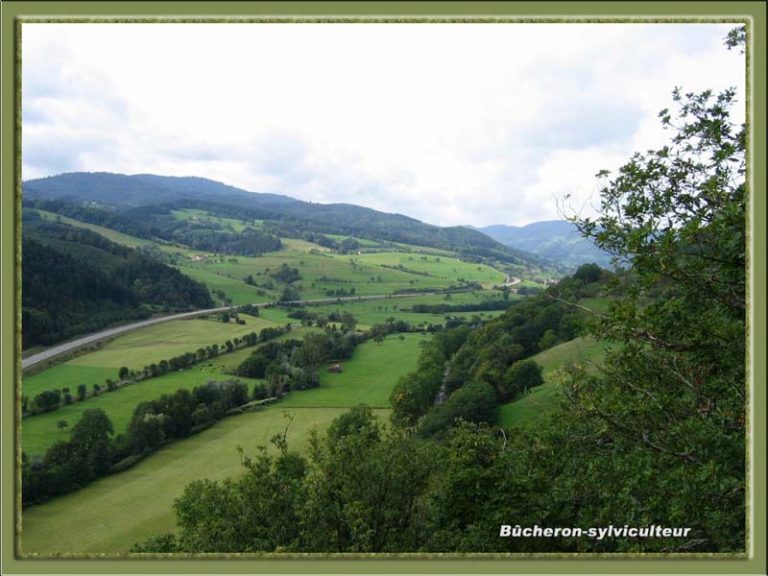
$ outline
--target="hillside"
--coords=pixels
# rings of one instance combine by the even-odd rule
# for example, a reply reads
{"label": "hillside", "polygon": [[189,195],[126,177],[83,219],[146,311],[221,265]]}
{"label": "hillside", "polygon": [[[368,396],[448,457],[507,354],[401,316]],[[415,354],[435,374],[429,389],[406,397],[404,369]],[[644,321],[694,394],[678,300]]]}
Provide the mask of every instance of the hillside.
{"label": "hillside", "polygon": [[582,237],[574,225],[569,222],[560,220],[537,222],[520,227],[503,225],[495,225],[479,228],[479,230],[501,243],[517,250],[528,252],[555,262],[561,263],[570,268],[574,268],[583,263],[596,263],[604,267],[611,265],[611,256],[595,246],[589,241]]}
{"label": "hillside", "polygon": [[[251,192],[202,178],[147,175],[125,175],[105,173],[70,173],[23,182],[24,201],[59,201],[80,206],[82,214],[103,219],[113,219],[124,228],[131,225],[136,235],[151,234],[164,238],[159,216],[175,208],[200,208],[222,216],[235,215],[240,218],[269,221],[268,229],[277,236],[298,237],[309,234],[331,234],[352,235],[360,238],[420,245],[456,251],[473,258],[493,258],[515,265],[537,265],[536,258],[506,246],[478,231],[460,227],[438,227],[398,214],[390,214],[350,204],[318,204],[301,201],[280,195]],[[56,212],[67,207],[59,204],[57,209],[50,205],[39,206]],[[109,216],[98,214],[107,211]]]}
{"label": "hillside", "polygon": [[52,344],[82,333],[94,331],[114,323],[148,317],[152,312],[211,307],[213,303],[206,288],[169,266],[133,249],[116,244],[89,230],[44,220],[36,213],[25,212],[23,220],[24,234],[22,245],[22,329],[23,347]]}

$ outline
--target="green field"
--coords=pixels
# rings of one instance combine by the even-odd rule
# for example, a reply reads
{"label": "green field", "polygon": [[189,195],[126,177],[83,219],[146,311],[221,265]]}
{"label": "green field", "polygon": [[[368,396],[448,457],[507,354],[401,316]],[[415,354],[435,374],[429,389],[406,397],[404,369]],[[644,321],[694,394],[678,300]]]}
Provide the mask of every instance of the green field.
{"label": "green field", "polygon": [[[361,402],[386,406],[386,399],[400,375],[414,370],[420,349],[418,342],[426,340],[427,336],[407,335],[404,341],[393,335],[380,344],[369,342],[358,347],[352,359],[344,363],[342,374],[323,374],[319,389],[293,393],[283,401],[258,411],[226,418],[211,428],[191,438],[170,444],[129,470],[100,480],[76,492],[24,511],[22,545],[23,552],[49,554],[59,552],[82,553],[110,552],[117,553],[128,551],[132,544],[153,535],[174,530],[172,503],[190,481],[200,478],[222,478],[239,473],[241,460],[235,448],[240,445],[247,454],[268,443],[272,436],[284,430],[287,422],[284,412],[294,416],[287,436],[294,449],[303,446],[312,430],[322,430],[349,407]],[[376,414],[386,420],[390,409],[376,409]]]}
{"label": "green field", "polygon": [[225,228],[235,232],[241,232],[248,225],[252,225],[252,222],[230,218],[215,216],[203,210],[197,209],[182,209],[178,210],[172,210],[171,212],[175,219],[180,220],[189,221],[208,222],[220,225]]}
{"label": "green field", "polygon": [[398,335],[390,335],[380,344],[370,342],[358,347],[350,360],[342,363],[342,373],[321,372],[320,379],[321,383],[320,388],[292,393],[279,405],[283,407],[329,407],[352,406],[363,403],[372,407],[389,408],[389,398],[393,385],[404,375],[413,370],[421,350],[420,343],[428,341],[426,336],[418,334],[404,334],[402,342]]}
{"label": "green field", "polygon": [[[255,452],[259,445],[268,445],[271,437],[285,430],[287,422],[283,414],[284,409],[278,404],[259,411],[226,418],[211,428],[190,438],[170,444],[129,470],[102,479],[74,493],[60,497],[51,502],[26,509],[23,513],[21,547],[24,553],[126,553],[134,543],[174,529],[173,500],[180,496],[185,485],[198,478],[220,479],[240,473],[241,467],[237,446],[241,446],[247,454]],[[288,431],[289,443],[296,448],[304,445],[311,431],[324,429],[346,409],[322,408],[295,408],[289,413],[295,418]],[[377,410],[379,416],[386,417],[389,411]]]}
{"label": "green field", "polygon": [[401,266],[407,270],[428,275],[429,279],[440,279],[452,281],[458,281],[462,279],[468,282],[477,282],[489,287],[495,284],[502,284],[506,277],[502,272],[483,264],[476,264],[462,261],[454,257],[413,254],[398,252],[380,252],[361,255],[354,257],[365,265],[374,266]]}
{"label": "green field", "polygon": [[[158,398],[164,394],[172,394],[180,388],[190,389],[205,383],[211,379],[218,381],[235,378],[247,384],[250,392],[256,380],[232,376],[231,372],[249,355],[259,346],[246,348],[223,354],[179,372],[169,373],[162,376],[121,387],[111,392],[104,392],[96,397],[90,397],[85,401],[64,406],[53,412],[25,418],[22,424],[22,450],[28,454],[43,454],[55,441],[68,439],[73,425],[78,421],[85,410],[93,408],[103,409],[112,421],[116,433],[124,432],[136,406],[141,402]],[[63,364],[54,367],[40,374],[45,376],[49,372],[69,374],[97,373],[101,370],[109,371],[107,376],[116,379],[116,370]],[[320,331],[316,328],[297,328],[275,339],[275,342],[289,338],[301,338],[307,333]],[[61,431],[57,425],[60,420],[66,421],[69,427]],[[69,386],[74,394],[76,386]]]}
{"label": "green field", "polygon": [[73,395],[78,384],[85,384],[90,388],[94,383],[103,384],[107,377],[116,379],[119,368],[125,366],[131,369],[139,370],[147,365],[189,352],[195,352],[198,348],[216,344],[222,347],[226,341],[269,326],[277,326],[274,322],[261,318],[255,318],[242,314],[240,318],[246,321],[245,325],[221,322],[215,319],[194,319],[169,321],[120,335],[96,351],[81,355],[39,373],[23,378],[22,387],[23,393],[31,398],[45,390],[69,387]]}
{"label": "green field", "polygon": [[[504,311],[450,312],[443,314],[417,313],[405,311],[417,304],[439,305],[478,304],[486,300],[500,300],[500,292],[486,290],[469,292],[453,293],[447,299],[445,295],[431,295],[413,296],[372,300],[349,300],[338,303],[306,306],[306,310],[313,313],[328,315],[334,312],[349,312],[356,317],[361,327],[383,324],[391,317],[406,321],[415,326],[423,324],[439,324],[444,323],[446,315],[468,318],[478,315],[482,318],[487,319],[502,313]],[[274,307],[261,310],[261,317],[282,324],[290,322],[296,325],[297,321],[288,317],[289,309],[278,307]],[[523,297],[511,294],[510,303]]]}
{"label": "green field", "polygon": [[[140,329],[117,337],[98,350],[81,355],[28,377],[22,377],[22,392],[31,399],[44,390],[68,388],[74,397],[78,385],[85,384],[90,394],[94,383],[105,387],[105,379],[110,378],[117,381],[119,368],[123,366],[136,370],[153,363],[215,344],[223,348],[226,341],[276,324],[268,320],[243,314],[239,316],[246,324],[224,323],[214,318],[171,321]],[[24,418],[22,447],[26,453],[42,453],[56,440],[67,438],[69,432],[57,430],[58,420],[66,420],[71,428],[84,410],[93,407],[103,407],[113,420],[118,431],[123,429],[138,402],[174,392],[179,387],[190,387],[203,383],[208,377],[227,378],[205,364],[200,364],[187,372],[199,375],[184,386],[182,374],[176,373],[126,386],[61,408],[55,412]],[[213,372],[206,375],[204,371]]]}
{"label": "green field", "polygon": [[[196,265],[179,264],[175,267],[184,274],[206,286],[210,292],[223,291],[234,305],[253,304],[276,300],[279,296],[278,292],[248,285],[240,279],[226,276]],[[260,291],[265,292],[260,295]]]}
{"label": "green field", "polygon": [[[463,262],[452,253],[432,248],[386,243],[389,251],[346,255],[331,253],[329,249],[303,240],[282,238],[283,249],[258,256],[223,256],[179,246],[137,238],[99,226],[89,224],[43,211],[38,211],[46,219],[60,219],[64,223],[92,230],[117,243],[133,247],[154,246],[173,257],[174,264],[181,272],[206,285],[210,291],[222,291],[234,305],[274,301],[279,297],[285,286],[270,276],[283,264],[299,270],[301,279],[294,283],[301,299],[327,298],[329,291],[354,289],[357,296],[390,294],[398,290],[443,289],[465,282],[478,282],[488,288],[504,282],[505,274],[486,265]],[[201,210],[184,209],[172,211],[175,218],[185,220],[197,220],[216,223],[235,231],[241,231],[247,223],[241,220],[216,216]],[[360,240],[365,247],[379,249],[386,246],[372,241]],[[256,286],[245,284],[244,279],[249,275],[253,276]],[[391,250],[401,246],[403,253]]]}
{"label": "green field", "polygon": [[[137,405],[141,402],[158,398],[164,394],[173,394],[179,389],[190,389],[206,383],[210,379],[220,381],[234,378],[233,376],[214,371],[208,364],[200,364],[180,372],[172,373],[119,388],[111,392],[106,392],[83,401],[64,406],[53,412],[25,418],[22,422],[22,450],[29,455],[43,455],[56,441],[69,439],[71,429],[79,420],[84,411],[90,409],[102,409],[112,421],[116,433],[124,432]],[[239,377],[237,379],[248,384],[251,391],[256,380]],[[67,421],[69,427],[64,430],[59,430],[57,424],[61,420]]]}
{"label": "green field", "polygon": [[223,323],[213,316],[209,319],[176,320],[162,323],[128,333],[117,338],[99,350],[73,359],[69,361],[72,365],[89,366],[98,366],[140,368],[148,364],[189,352],[193,352],[198,348],[216,344],[223,346],[224,342],[254,331],[258,332],[265,327],[274,327],[275,323],[262,318],[255,318],[244,314],[239,317],[247,322],[242,326],[233,322]]}
{"label": "green field", "polygon": [[574,364],[587,364],[599,362],[609,344],[603,341],[597,341],[591,338],[577,338],[544,351],[532,357],[542,368],[544,384],[534,389],[526,396],[516,401],[501,406],[499,416],[499,424],[506,427],[515,426],[529,427],[543,416],[551,412],[561,397],[561,393],[558,386],[560,380],[558,374],[559,370]]}
{"label": "green field", "polygon": [[221,322],[216,319],[194,319],[169,321],[120,335],[98,350],[84,354],[23,379],[22,384],[23,393],[31,398],[43,391],[68,387],[74,396],[78,384],[86,384],[90,390],[94,382],[103,385],[106,378],[116,380],[119,368],[123,366],[136,370],[153,363],[189,352],[195,352],[198,348],[216,344],[222,347],[226,341],[269,326],[277,326],[272,321],[243,314],[239,317],[246,321],[245,325]]}
{"label": "green field", "polygon": [[[279,295],[283,287],[270,276],[284,264],[299,271],[301,279],[294,283],[302,299],[326,298],[328,290],[355,289],[355,295],[389,294],[397,290],[432,288],[447,288],[463,281],[480,283],[487,287],[503,283],[505,274],[488,266],[463,262],[450,253],[440,255],[398,252],[381,252],[345,255],[331,253],[328,249],[312,243],[295,239],[281,239],[284,245],[281,250],[253,257],[240,256],[223,258],[197,251],[186,251],[177,265],[181,271],[204,283],[211,289],[223,290],[233,303],[241,304],[272,299]],[[247,286],[242,280],[250,274],[258,286]],[[269,298],[257,294],[259,289],[265,291]]]}

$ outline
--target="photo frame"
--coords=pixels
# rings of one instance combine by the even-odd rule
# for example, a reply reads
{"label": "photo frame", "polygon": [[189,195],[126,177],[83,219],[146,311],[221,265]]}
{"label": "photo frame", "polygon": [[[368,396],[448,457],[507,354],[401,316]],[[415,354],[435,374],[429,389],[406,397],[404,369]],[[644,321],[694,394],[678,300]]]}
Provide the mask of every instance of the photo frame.
{"label": "photo frame", "polygon": [[[536,2],[359,2],[279,3],[243,2],[221,3],[66,2],[58,3],[13,1],[4,3],[2,18],[2,119],[2,407],[3,501],[2,572],[9,574],[54,573],[338,573],[670,573],[765,573],[766,553],[761,544],[766,538],[765,442],[766,436],[765,356],[758,351],[765,341],[765,213],[765,166],[759,159],[765,157],[765,60],[766,20],[765,5],[758,2],[649,2],[615,3],[591,2],[558,3]],[[20,510],[18,457],[21,364],[20,343],[20,270],[21,142],[20,85],[23,56],[20,52],[19,35],[24,23],[52,21],[153,21],[157,20],[184,22],[212,20],[302,22],[432,22],[436,24],[454,21],[493,22],[589,21],[594,22],[641,21],[680,22],[743,21],[747,27],[748,121],[751,128],[748,150],[750,279],[748,293],[750,307],[748,349],[750,390],[749,409],[748,507],[750,518],[747,555],[732,557],[716,554],[682,558],[633,555],[518,554],[514,555],[463,554],[427,555],[315,555],[290,557],[233,555],[121,558],[109,554],[70,558],[31,557],[19,554]]]}

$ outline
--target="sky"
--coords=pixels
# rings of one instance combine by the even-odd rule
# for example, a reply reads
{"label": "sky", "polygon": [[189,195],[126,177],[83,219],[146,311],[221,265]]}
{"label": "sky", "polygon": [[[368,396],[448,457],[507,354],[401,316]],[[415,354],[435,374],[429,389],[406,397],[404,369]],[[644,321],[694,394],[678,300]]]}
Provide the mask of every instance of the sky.
{"label": "sky", "polygon": [[24,23],[22,31],[22,176],[24,180],[75,171],[205,177],[251,191],[277,193],[312,202],[346,202],[403,214],[437,225],[520,225],[577,214],[591,215],[599,202],[598,170],[619,168],[635,152],[662,147],[672,135],[660,127],[657,112],[672,105],[671,92],[677,85],[687,92],[735,87],[740,98],[733,119],[744,120],[745,57],[737,50],[727,51],[722,41],[734,24],[564,23],[339,24],[323,23],[84,23],[78,24]]}

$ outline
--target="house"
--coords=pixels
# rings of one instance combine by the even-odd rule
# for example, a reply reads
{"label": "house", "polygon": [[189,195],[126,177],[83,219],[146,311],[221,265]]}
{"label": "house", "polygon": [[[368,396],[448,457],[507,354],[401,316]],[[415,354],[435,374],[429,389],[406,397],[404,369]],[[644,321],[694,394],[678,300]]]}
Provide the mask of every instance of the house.
{"label": "house", "polygon": [[342,365],[337,363],[332,365],[328,367],[328,372],[335,373],[341,373],[342,371]]}

